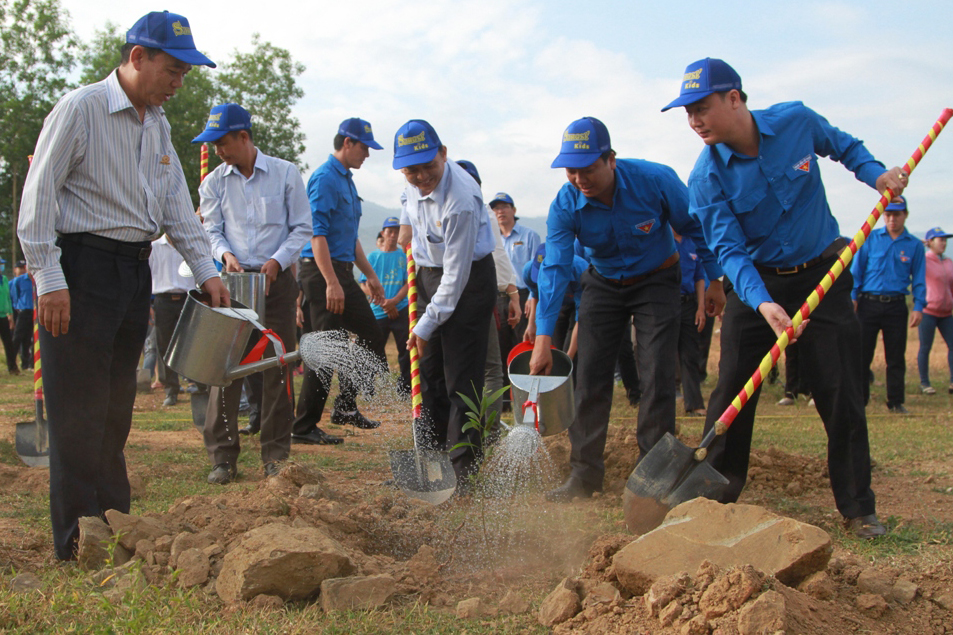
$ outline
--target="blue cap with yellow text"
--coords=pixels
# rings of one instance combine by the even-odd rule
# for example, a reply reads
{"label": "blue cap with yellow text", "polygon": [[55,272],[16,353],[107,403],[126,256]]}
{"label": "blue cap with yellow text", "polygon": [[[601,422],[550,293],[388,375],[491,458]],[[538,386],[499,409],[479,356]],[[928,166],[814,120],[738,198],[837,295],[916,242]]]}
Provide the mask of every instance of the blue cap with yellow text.
{"label": "blue cap with yellow text", "polygon": [[349,118],[342,122],[339,127],[338,134],[342,135],[356,141],[361,142],[374,149],[379,150],[384,148],[374,139],[370,123],[359,118]]}
{"label": "blue cap with yellow text", "polygon": [[148,13],[139,19],[126,35],[126,42],[146,47],[159,49],[181,61],[193,65],[202,65],[215,68],[216,64],[196,49],[188,20],[183,16],[165,11]]}
{"label": "blue cap with yellow text", "polygon": [[885,213],[888,212],[904,212],[908,211],[906,199],[902,196],[895,196],[891,201],[884,209]]}
{"label": "blue cap with yellow text", "polygon": [[953,234],[947,233],[939,227],[934,227],[927,231],[925,238],[927,241],[931,240],[935,238],[946,238],[953,237]]}
{"label": "blue cap with yellow text", "polygon": [[399,169],[414,165],[426,164],[433,160],[442,146],[441,142],[435,130],[427,121],[414,119],[409,121],[400,128],[395,135],[393,169]]}
{"label": "blue cap with yellow text", "polygon": [[392,216],[386,218],[383,223],[382,228],[383,229],[394,227],[399,227],[400,223],[397,217]]}
{"label": "blue cap with yellow text", "polygon": [[496,203],[505,203],[511,206],[515,207],[515,203],[511,196],[504,192],[500,192],[495,195],[488,205],[492,209]]}
{"label": "blue cap with yellow text", "polygon": [[585,117],[571,123],[566,129],[563,134],[560,153],[552,163],[551,168],[581,168],[588,167],[606,151],[611,149],[610,137],[606,126],[598,119],[591,117]]}
{"label": "blue cap with yellow text", "polygon": [[725,92],[735,89],[740,91],[742,87],[741,78],[733,68],[722,60],[714,58],[705,58],[688,65],[682,79],[680,96],[663,108],[662,113],[674,107],[690,105],[714,93]]}
{"label": "blue cap with yellow text", "polygon": [[214,142],[230,132],[241,130],[250,130],[252,126],[250,115],[247,110],[235,103],[225,103],[212,107],[205,129],[200,135],[193,139],[192,143]]}

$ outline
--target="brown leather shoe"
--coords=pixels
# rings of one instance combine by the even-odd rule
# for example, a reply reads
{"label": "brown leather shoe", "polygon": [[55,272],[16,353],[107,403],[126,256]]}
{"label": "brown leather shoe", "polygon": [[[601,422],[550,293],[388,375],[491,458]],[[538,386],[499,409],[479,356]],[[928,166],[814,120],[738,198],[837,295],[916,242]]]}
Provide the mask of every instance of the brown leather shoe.
{"label": "brown leather shoe", "polygon": [[875,514],[872,514],[851,519],[846,519],[845,523],[848,530],[856,537],[862,539],[873,539],[885,535],[887,532],[886,528],[880,522]]}

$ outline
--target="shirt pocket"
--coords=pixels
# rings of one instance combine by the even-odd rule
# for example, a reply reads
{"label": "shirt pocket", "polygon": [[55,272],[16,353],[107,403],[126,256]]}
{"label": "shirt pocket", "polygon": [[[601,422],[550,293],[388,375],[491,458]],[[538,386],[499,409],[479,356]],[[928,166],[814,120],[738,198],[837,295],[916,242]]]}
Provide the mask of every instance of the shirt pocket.
{"label": "shirt pocket", "polygon": [[262,217],[261,220],[263,225],[272,226],[286,225],[286,217],[284,201],[284,196],[279,195],[273,196],[261,196]]}
{"label": "shirt pocket", "polygon": [[765,189],[759,188],[758,190],[748,193],[730,200],[731,207],[747,239],[762,239],[771,233],[774,229],[780,216],[780,206],[770,204],[769,192]]}

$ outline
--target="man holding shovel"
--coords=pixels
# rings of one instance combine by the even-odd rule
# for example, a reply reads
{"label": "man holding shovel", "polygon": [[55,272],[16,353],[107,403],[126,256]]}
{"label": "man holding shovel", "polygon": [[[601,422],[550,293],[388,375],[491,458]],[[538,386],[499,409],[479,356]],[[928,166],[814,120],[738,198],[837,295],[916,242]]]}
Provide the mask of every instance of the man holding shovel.
{"label": "man holding shovel", "polygon": [[[689,124],[707,145],[698,159],[688,182],[692,215],[701,223],[706,238],[731,282],[722,328],[722,342],[718,384],[709,400],[706,433],[737,395],[779,335],[793,323],[788,315],[797,310],[833,264],[846,243],[828,206],[817,160],[818,154],[839,161],[862,181],[881,192],[888,187],[898,195],[907,182],[899,167],[888,171],[866,149],[861,141],[831,126],[825,119],[799,102],[780,103],[765,110],[749,111],[739,75],[722,60],[707,58],[687,66],[679,97],[662,109],[685,106]],[[828,467],[836,504],[850,531],[860,538],[873,538],[887,532],[876,517],[862,387],[862,349],[859,324],[851,301],[852,278],[846,270],[823,297],[798,344],[815,402],[828,434]],[[758,389],[708,454],[711,465],[730,481],[721,502],[736,502],[745,484]]]}
{"label": "man holding shovel", "polygon": [[[229,273],[260,272],[266,275],[266,296],[264,326],[274,331],[288,350],[293,348],[298,289],[291,265],[309,238],[309,209],[302,179],[293,163],[263,154],[254,144],[250,113],[238,104],[228,103],[212,107],[205,130],[192,143],[212,143],[223,162],[200,184],[201,208],[214,255],[224,263],[224,270]],[[210,392],[203,438],[213,467],[207,479],[210,484],[226,484],[235,477],[240,445],[238,430],[238,413],[243,383],[237,381],[224,388],[213,387]],[[263,371],[261,438],[261,456],[266,476],[275,476],[290,453],[293,413],[289,388],[291,373],[286,366]],[[270,343],[263,353],[264,357],[280,354]]]}
{"label": "man holding shovel", "polygon": [[161,106],[176,94],[192,65],[216,66],[195,48],[189,23],[182,15],[152,11],[128,30],[119,68],[102,81],[73,91],[62,97],[45,120],[24,187],[17,234],[37,284],[39,332],[50,433],[50,508],[56,558],[74,560],[81,516],[102,516],[108,508],[129,513],[130,491],[123,450],[130,429],[136,390],[136,370],[147,331],[151,285],[149,262],[151,243],[165,228],[214,306],[229,303],[228,294],[213,264],[206,236],[194,214],[182,168],[171,142],[170,127]]}

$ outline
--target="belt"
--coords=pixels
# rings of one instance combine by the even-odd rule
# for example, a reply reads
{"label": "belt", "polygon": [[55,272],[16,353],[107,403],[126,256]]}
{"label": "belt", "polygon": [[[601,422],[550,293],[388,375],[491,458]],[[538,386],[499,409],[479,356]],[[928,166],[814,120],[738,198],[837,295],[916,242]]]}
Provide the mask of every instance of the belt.
{"label": "belt", "polygon": [[795,265],[791,267],[772,267],[755,263],[755,267],[759,272],[776,275],[790,275],[798,273],[816,265],[836,255],[848,244],[846,240],[842,238],[837,238],[818,256],[800,264]]}
{"label": "belt", "polygon": [[695,302],[696,298],[695,294],[682,294],[681,297],[681,303],[688,303]]}
{"label": "belt", "polygon": [[904,295],[879,295],[867,293],[859,293],[859,298],[863,298],[869,300],[882,303],[888,303],[898,301],[905,300],[906,296]]}
{"label": "belt", "polygon": [[[332,267],[336,269],[342,269],[349,273],[353,272],[353,262],[345,261],[331,260]],[[300,257],[299,260],[302,263],[316,263],[315,259],[311,257]]]}
{"label": "belt", "polygon": [[679,255],[676,251],[661,264],[661,265],[645,274],[626,278],[615,279],[606,277],[601,274],[593,267],[593,271],[600,279],[612,285],[621,287],[633,285],[644,280],[654,273],[670,268],[679,262]]}
{"label": "belt", "polygon": [[175,301],[185,298],[186,294],[185,292],[160,292],[155,294],[156,298],[160,296],[167,299]]}
{"label": "belt", "polygon": [[148,260],[152,250],[151,243],[147,241],[139,242],[124,242],[88,233],[59,234],[56,244],[60,245],[62,241],[68,242],[85,246],[124,257],[142,260]]}

